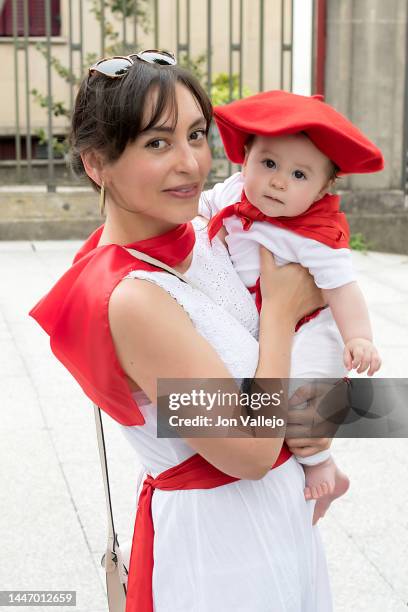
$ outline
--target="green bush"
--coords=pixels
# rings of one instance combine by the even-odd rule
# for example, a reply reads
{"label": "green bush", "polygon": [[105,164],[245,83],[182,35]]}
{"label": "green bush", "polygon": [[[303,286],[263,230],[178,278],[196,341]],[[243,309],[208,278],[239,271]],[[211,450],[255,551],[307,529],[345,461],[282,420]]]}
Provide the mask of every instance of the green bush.
{"label": "green bush", "polygon": [[[239,75],[235,73],[231,75],[231,80],[228,73],[221,72],[214,76],[211,87],[211,97],[212,101],[215,106],[227,104],[229,102],[240,98],[239,83]],[[242,97],[246,97],[252,94],[248,87],[244,86],[242,88]]]}
{"label": "green bush", "polygon": [[356,234],[351,234],[350,239],[350,248],[353,250],[359,251],[365,254],[366,254],[370,247],[369,241],[368,243],[362,233],[354,233]]}

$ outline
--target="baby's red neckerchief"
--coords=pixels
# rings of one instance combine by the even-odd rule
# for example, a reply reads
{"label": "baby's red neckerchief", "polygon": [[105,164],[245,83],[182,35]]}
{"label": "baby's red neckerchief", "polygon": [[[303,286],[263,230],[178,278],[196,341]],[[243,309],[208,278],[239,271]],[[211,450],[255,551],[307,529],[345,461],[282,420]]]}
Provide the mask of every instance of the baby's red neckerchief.
{"label": "baby's red neckerchief", "polygon": [[[225,219],[235,215],[241,219],[243,230],[248,232],[254,221],[271,223],[276,226],[315,240],[335,249],[344,248],[349,248],[349,239],[350,233],[348,224],[345,214],[340,211],[340,197],[328,194],[313,204],[307,211],[295,217],[270,217],[266,215],[250,203],[243,189],[241,197],[241,201],[226,207],[216,214],[210,221],[208,227],[208,233],[210,242],[221,228]],[[256,284],[248,288],[251,294],[255,294],[255,302],[259,313],[262,303],[259,277]],[[325,308],[319,308],[308,315],[304,317],[296,324],[295,332],[303,325],[317,316]]]}
{"label": "baby's red neckerchief", "polygon": [[339,196],[327,194],[322,198],[311,205],[307,211],[295,217],[269,217],[257,209],[247,198],[243,189],[240,202],[227,206],[217,213],[210,221],[208,227],[208,234],[211,241],[223,225],[224,219],[234,216],[241,218],[243,231],[248,231],[252,225],[254,221],[266,222],[322,243],[334,249],[349,248],[349,239],[350,233],[348,224],[345,214],[340,211],[340,200]]}
{"label": "baby's red neckerchief", "polygon": [[[108,311],[109,300],[114,287],[132,270],[158,270],[154,266],[138,260],[119,245],[111,244],[97,247],[103,229],[102,225],[90,236],[76,255],[71,267],[29,313],[49,335],[51,347],[55,355],[71,373],[91,400],[121,424],[126,425],[144,425],[144,418],[132,396],[125,374],[118,361],[109,326]],[[193,249],[195,242],[195,232],[190,222],[156,237],[125,245],[128,248],[134,248],[156,258],[170,266],[174,266],[186,259]]]}

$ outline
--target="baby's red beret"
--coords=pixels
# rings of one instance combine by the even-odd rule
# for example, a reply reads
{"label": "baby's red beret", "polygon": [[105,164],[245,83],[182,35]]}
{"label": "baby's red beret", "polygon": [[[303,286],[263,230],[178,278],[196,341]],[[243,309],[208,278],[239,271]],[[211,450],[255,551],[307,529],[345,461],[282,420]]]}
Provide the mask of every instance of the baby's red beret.
{"label": "baby's red beret", "polygon": [[384,161],[381,151],[352,124],[348,119],[322,100],[321,96],[303,96],[279,90],[274,90],[257,94],[214,109],[215,118],[224,146],[228,158],[235,163],[243,163],[245,154],[244,145],[250,135],[276,136],[304,132],[316,146],[321,151],[339,167],[341,173],[362,173],[375,172],[384,168]]}

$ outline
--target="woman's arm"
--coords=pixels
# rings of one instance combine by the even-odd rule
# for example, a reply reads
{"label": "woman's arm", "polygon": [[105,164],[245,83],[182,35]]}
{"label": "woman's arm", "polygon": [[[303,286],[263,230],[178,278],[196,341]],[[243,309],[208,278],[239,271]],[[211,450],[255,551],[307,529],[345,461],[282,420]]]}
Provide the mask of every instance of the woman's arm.
{"label": "woman's arm", "polygon": [[[109,315],[111,330],[119,360],[126,374],[141,387],[152,402],[157,403],[157,378],[181,379],[229,379],[234,384],[230,373],[211,345],[196,331],[191,321],[181,306],[161,288],[148,281],[136,279],[128,279],[120,282],[112,294],[109,305]],[[320,304],[321,298],[307,272],[299,266],[285,266],[287,273],[275,267],[271,255],[265,251],[261,256],[263,266],[261,288],[265,294],[261,316],[260,357],[256,376],[276,378],[282,377],[287,378],[289,373],[289,360],[294,324],[304,314]],[[186,438],[187,443],[197,452],[223,472],[239,478],[258,479],[264,476],[276,460],[283,442],[283,438],[252,438]]]}
{"label": "woman's arm", "polygon": [[[126,374],[140,386],[153,403],[157,403],[157,380],[161,378],[174,379],[229,379],[235,384],[230,373],[209,343],[197,332],[188,316],[172,297],[159,287],[148,281],[133,279],[121,281],[112,294],[109,306],[109,314],[111,330],[119,360]],[[283,441],[278,439],[228,438],[187,438],[187,443],[198,453],[223,472],[238,478],[256,479],[262,477],[266,472],[266,466],[274,463],[281,447]]]}
{"label": "woman's arm", "polygon": [[[316,286],[313,278],[306,269],[296,264],[289,264],[277,267],[273,256],[265,247],[260,246],[260,284],[262,299],[262,304],[260,316],[260,332],[259,336],[260,348],[260,357],[255,377],[262,378],[288,378],[290,367],[290,357],[292,339],[296,322],[309,312],[308,308],[317,308],[325,304],[320,290]],[[286,341],[290,336],[290,343]]]}

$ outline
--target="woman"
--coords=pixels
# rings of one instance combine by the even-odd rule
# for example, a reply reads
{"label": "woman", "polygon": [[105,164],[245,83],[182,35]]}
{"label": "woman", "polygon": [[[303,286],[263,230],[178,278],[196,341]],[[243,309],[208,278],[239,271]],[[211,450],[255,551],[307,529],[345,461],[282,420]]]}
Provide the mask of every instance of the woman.
{"label": "woman", "polygon": [[[327,612],[332,609],[325,560],[317,528],[312,528],[313,504],[303,499],[304,473],[283,443],[283,438],[157,438],[157,379],[228,379],[234,388],[236,378],[287,378],[294,326],[300,318],[323,303],[307,271],[294,264],[276,270],[271,255],[262,251],[262,307],[257,345],[258,317],[255,305],[233,269],[222,241],[215,240],[211,249],[202,220],[197,219],[198,200],[211,164],[207,135],[211,119],[211,103],[194,77],[174,64],[170,56],[147,52],[125,59],[107,60],[95,65],[81,85],[74,109],[71,138],[75,168],[87,176],[101,193],[102,205],[106,206],[106,223],[92,234],[74,260],[74,265],[31,312],[50,335],[53,351],[76,378],[87,394],[119,423],[148,473],[139,501],[128,583],[127,612],[164,611]],[[145,251],[184,274],[189,283],[134,258],[123,246]],[[317,441],[302,451],[306,456],[324,448],[327,440]]]}

